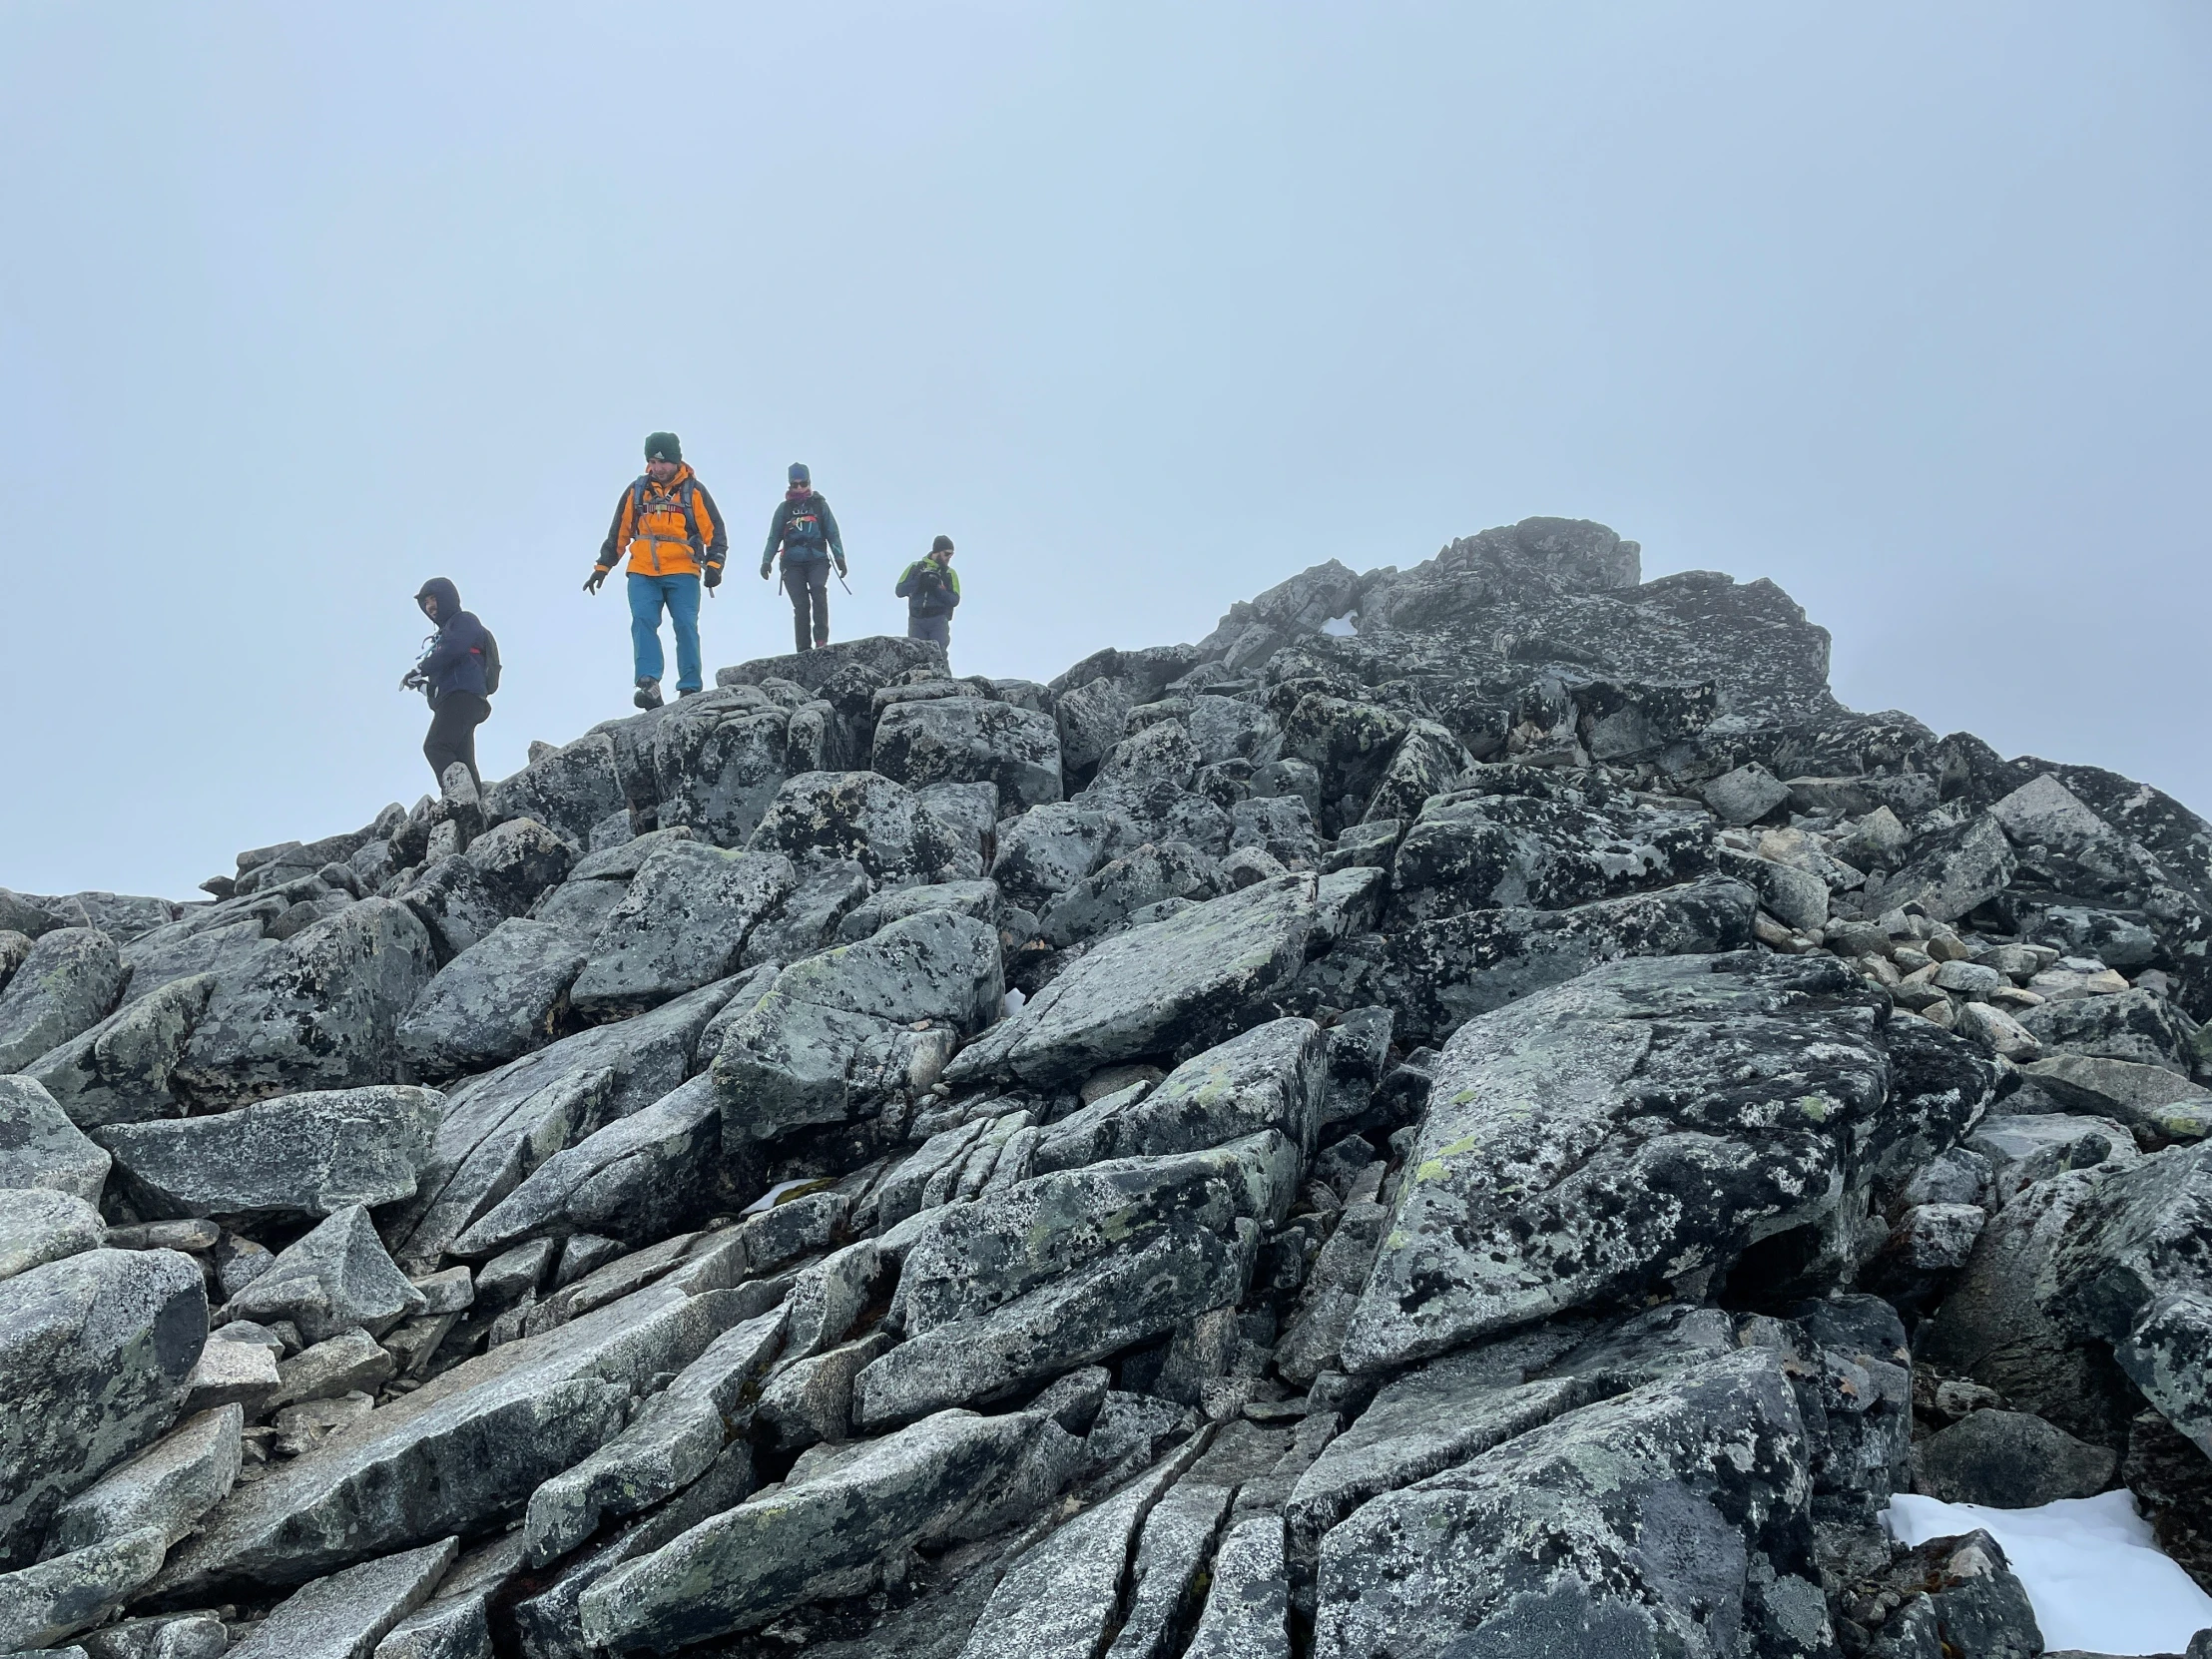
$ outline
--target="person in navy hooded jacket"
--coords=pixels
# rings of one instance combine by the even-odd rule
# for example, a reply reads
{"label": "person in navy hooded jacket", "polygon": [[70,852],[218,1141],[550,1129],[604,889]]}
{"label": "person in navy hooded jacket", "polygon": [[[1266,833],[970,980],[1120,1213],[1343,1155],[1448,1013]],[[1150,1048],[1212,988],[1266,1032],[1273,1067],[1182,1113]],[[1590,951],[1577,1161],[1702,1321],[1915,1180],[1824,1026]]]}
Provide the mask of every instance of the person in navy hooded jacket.
{"label": "person in navy hooded jacket", "polygon": [[423,690],[434,714],[422,751],[441,786],[445,770],[457,761],[465,766],[472,780],[479,786],[473,735],[490,713],[489,695],[496,670],[496,650],[490,635],[475,615],[463,609],[454,582],[440,576],[424,583],[415,597],[418,606],[438,627],[415,666],[401,681],[401,688]]}

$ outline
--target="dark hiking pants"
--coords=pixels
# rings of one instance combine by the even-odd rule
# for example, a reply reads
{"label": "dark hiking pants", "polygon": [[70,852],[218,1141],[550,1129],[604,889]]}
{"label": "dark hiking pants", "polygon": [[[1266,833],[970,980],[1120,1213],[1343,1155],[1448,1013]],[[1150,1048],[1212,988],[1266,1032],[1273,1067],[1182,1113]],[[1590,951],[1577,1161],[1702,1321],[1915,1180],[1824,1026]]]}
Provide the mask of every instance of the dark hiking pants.
{"label": "dark hiking pants", "polygon": [[935,643],[949,651],[949,615],[923,616],[909,615],[907,638]]}
{"label": "dark hiking pants", "polygon": [[796,561],[786,558],[783,565],[784,587],[794,607],[795,650],[806,653],[812,646],[827,644],[830,637],[828,585],[831,567],[829,559]]}
{"label": "dark hiking pants", "polygon": [[475,728],[488,718],[491,706],[485,697],[461,691],[449,691],[441,695],[434,706],[432,723],[422,749],[435,777],[441,781],[444,770],[457,761],[463,763],[480,788],[474,745]]}

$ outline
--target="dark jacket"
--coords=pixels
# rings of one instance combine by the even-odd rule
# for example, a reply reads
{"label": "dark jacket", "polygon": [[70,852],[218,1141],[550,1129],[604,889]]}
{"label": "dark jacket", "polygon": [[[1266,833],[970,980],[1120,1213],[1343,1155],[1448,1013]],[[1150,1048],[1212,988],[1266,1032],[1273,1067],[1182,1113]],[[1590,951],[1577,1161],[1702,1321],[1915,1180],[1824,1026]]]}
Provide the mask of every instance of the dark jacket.
{"label": "dark jacket", "polygon": [[481,697],[487,695],[484,662],[484,646],[488,632],[473,614],[461,609],[456,586],[442,576],[426,582],[416,597],[433,596],[438,600],[438,632],[417,664],[432,704],[448,692],[466,692]]}
{"label": "dark jacket", "polygon": [[906,567],[894,590],[896,596],[907,598],[910,617],[927,619],[950,615],[960,602],[961,594],[958,573],[950,567],[939,567],[932,558],[925,556]]}
{"label": "dark jacket", "polygon": [[763,558],[764,567],[781,551],[787,562],[821,561],[833,556],[841,567],[846,561],[838,527],[826,499],[818,492],[810,491],[804,495],[789,493],[776,509]]}

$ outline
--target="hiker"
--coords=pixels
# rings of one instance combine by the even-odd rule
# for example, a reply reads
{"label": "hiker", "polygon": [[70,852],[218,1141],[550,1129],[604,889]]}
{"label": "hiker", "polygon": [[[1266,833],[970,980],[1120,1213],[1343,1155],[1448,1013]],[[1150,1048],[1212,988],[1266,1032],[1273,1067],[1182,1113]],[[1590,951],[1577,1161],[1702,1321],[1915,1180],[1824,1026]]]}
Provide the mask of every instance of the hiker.
{"label": "hiker", "polygon": [[422,750],[442,790],[444,771],[457,762],[464,765],[473,783],[481,785],[475,757],[474,733],[490,714],[489,696],[498,688],[499,663],[495,641],[476,616],[462,608],[454,582],[440,576],[426,581],[415,597],[419,609],[438,626],[414,668],[401,678],[401,689],[423,690],[434,713]]}
{"label": "hiker", "polygon": [[764,581],[781,551],[783,586],[794,607],[795,649],[802,653],[829,643],[830,625],[827,586],[832,558],[840,581],[848,572],[839,530],[826,500],[812,488],[810,469],[801,462],[790,466],[788,494],[775,511],[761,568]]}
{"label": "hiker", "polygon": [[950,566],[955,547],[949,536],[936,535],[929,553],[908,566],[896,584],[895,595],[908,599],[908,638],[934,642],[949,651],[949,620],[961,597],[959,578]]}
{"label": "hiker", "polygon": [[724,520],[707,489],[683,460],[676,433],[655,432],[645,440],[646,472],[624,491],[585,591],[595,596],[624,549],[628,548],[627,584],[632,623],[635,683],[634,705],[649,710],[662,706],[663,651],[658,630],[664,607],[675,630],[679,696],[697,694],[703,687],[698,621],[702,580],[709,591],[720,586],[728,550]]}

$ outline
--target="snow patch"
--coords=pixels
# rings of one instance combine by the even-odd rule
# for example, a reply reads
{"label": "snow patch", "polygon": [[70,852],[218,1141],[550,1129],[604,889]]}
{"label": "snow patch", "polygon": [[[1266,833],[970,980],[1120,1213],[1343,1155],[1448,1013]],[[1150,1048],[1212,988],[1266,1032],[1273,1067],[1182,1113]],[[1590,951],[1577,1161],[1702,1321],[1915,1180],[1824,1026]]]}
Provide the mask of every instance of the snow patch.
{"label": "snow patch", "polygon": [[2212,1598],[2156,1546],[2151,1528],[2136,1511],[2131,1493],[2123,1489],[2087,1498],[2061,1500],[2030,1509],[2006,1509],[1900,1493],[1884,1516],[1890,1533],[1908,1545],[1982,1528],[1998,1541],[2026,1592],[2049,1650],[2079,1649],[2107,1655],[2179,1654],[2198,1631],[2212,1626]]}
{"label": "snow patch", "polygon": [[1010,1016],[1018,1012],[1027,1000],[1019,988],[1010,988],[1005,992],[1004,1003],[1004,1014]]}

